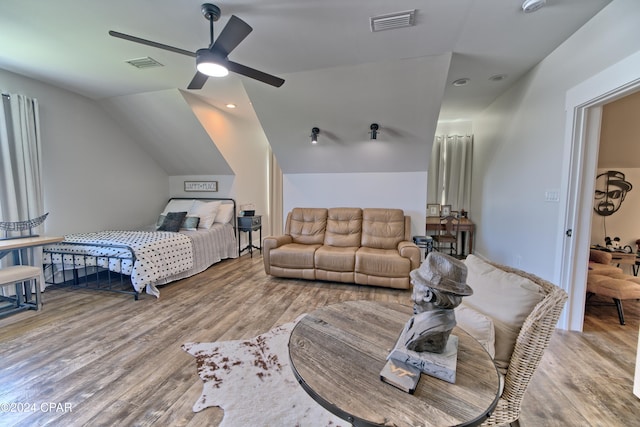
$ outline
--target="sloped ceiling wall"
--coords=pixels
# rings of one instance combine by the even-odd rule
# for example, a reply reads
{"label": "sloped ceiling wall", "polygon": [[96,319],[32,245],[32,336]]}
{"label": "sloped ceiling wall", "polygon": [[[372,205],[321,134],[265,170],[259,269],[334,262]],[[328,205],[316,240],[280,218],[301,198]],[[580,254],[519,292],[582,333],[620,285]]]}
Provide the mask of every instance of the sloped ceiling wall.
{"label": "sloped ceiling wall", "polygon": [[195,115],[191,107],[179,89],[169,89],[161,91],[114,97],[99,101],[105,110],[132,135],[134,135],[144,149],[170,176],[185,175],[232,175],[233,171]]}
{"label": "sloped ceiling wall", "polygon": [[[283,75],[286,81],[282,87],[276,88],[248,79],[241,80],[256,114],[243,119],[241,126],[245,135],[265,133],[283,173],[329,173],[408,172],[427,170],[432,145],[452,54],[448,54],[305,71]],[[113,97],[100,101],[103,108],[140,142],[144,149],[170,176],[187,175],[224,175],[235,174],[232,164],[215,140],[215,132],[201,123],[202,115],[195,114],[192,105],[194,95],[177,89]],[[321,129],[317,145],[310,144],[310,129],[315,126]],[[380,124],[378,140],[370,140],[369,128],[372,123]],[[210,105],[219,114],[227,114]],[[199,109],[207,103],[203,99]]]}
{"label": "sloped ceiling wall", "polygon": [[[451,59],[449,54],[314,70],[283,75],[286,81],[284,85],[277,89],[252,81],[244,81],[247,92],[283,173],[317,173],[426,171]],[[370,140],[369,131],[371,123],[379,123],[380,132],[376,141]],[[320,129],[318,144],[310,144],[311,129],[315,126]]]}

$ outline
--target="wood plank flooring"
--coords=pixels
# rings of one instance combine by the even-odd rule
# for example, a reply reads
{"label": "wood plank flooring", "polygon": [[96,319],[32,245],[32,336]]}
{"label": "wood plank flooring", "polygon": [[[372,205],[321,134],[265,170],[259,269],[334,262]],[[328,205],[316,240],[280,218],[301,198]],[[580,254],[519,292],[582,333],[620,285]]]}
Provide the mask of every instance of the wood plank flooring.
{"label": "wood plank flooring", "polygon": [[[195,414],[191,409],[202,389],[194,358],[181,349],[182,343],[250,338],[318,307],[342,301],[363,299],[411,304],[409,292],[390,289],[273,278],[265,275],[260,254],[224,261],[196,276],[161,287],[160,300],[144,294],[138,302],[128,295],[49,288],[43,295],[45,306],[41,312],[27,311],[0,320],[0,426],[217,426],[224,415],[219,408],[209,408]],[[637,426],[640,402],[632,393],[640,313],[640,301],[624,301],[626,326],[619,325],[615,306],[594,305],[605,301],[596,297],[587,305],[584,333],[557,331],[525,397],[521,426]],[[8,403],[15,403],[14,409],[23,412],[6,412]]]}

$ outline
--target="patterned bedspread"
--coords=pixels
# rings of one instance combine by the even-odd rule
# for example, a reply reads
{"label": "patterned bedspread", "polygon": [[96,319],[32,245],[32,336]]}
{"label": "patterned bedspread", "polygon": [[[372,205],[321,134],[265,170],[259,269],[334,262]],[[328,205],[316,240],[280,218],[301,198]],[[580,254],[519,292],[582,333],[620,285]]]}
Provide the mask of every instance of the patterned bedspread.
{"label": "patterned bedspread", "polygon": [[[159,292],[153,284],[160,280],[192,268],[193,264],[193,247],[191,238],[183,234],[163,231],[101,231],[103,232],[80,233],[65,236],[65,241],[52,245],[47,245],[47,250],[72,254],[84,254],[93,256],[85,259],[81,257],[63,256],[64,260],[60,260],[60,255],[54,255],[44,252],[44,263],[72,265],[76,267],[91,266],[98,266],[120,273],[130,275],[133,287],[139,292],[146,288],[147,293],[158,296]],[[120,261],[114,258],[125,258],[130,257],[130,251],[125,248],[92,245],[124,245],[129,247],[133,250],[136,259],[134,263],[127,259]],[[91,245],[71,245],[64,242],[86,243]]]}

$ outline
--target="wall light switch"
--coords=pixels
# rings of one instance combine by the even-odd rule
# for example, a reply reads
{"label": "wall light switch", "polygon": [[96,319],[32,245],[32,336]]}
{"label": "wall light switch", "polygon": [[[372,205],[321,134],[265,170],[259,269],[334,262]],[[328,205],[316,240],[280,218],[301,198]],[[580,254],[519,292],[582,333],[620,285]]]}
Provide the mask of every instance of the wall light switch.
{"label": "wall light switch", "polygon": [[559,202],[559,190],[546,190],[545,193],[545,201],[548,202]]}

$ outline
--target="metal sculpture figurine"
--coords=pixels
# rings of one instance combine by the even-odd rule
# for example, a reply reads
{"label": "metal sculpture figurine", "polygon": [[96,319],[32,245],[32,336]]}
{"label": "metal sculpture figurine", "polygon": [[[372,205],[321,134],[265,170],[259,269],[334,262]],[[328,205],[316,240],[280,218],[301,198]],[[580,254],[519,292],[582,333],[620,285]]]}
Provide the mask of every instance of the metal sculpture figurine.
{"label": "metal sculpture figurine", "polygon": [[29,229],[29,236],[35,236],[32,230],[42,224],[48,215],[46,212],[45,214],[36,218],[26,220],[22,221],[10,222],[4,222],[0,221],[0,230],[3,230],[5,233],[5,238],[9,238],[9,232],[21,232]]}
{"label": "metal sculpture figurine", "polygon": [[451,331],[456,325],[454,309],[461,303],[463,296],[471,295],[473,291],[466,283],[467,270],[465,264],[461,261],[448,255],[438,252],[430,252],[418,270],[411,271],[411,282],[413,286],[414,315],[407,323],[403,334],[406,348],[413,351],[422,352],[442,353],[446,347]]}

